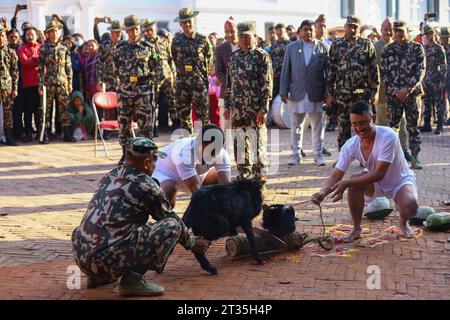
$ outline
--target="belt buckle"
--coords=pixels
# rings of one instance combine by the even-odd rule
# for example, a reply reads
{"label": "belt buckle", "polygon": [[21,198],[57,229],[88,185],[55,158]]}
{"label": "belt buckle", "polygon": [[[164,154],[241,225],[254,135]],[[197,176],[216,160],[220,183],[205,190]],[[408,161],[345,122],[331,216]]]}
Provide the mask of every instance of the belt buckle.
{"label": "belt buckle", "polygon": [[193,66],[191,65],[187,65],[183,66],[185,67],[185,72],[193,72]]}
{"label": "belt buckle", "polygon": [[354,92],[354,94],[363,94],[364,92],[364,90],[362,89],[356,89]]}
{"label": "belt buckle", "polygon": [[131,83],[135,83],[138,82],[138,77],[136,76],[130,76],[130,81]]}

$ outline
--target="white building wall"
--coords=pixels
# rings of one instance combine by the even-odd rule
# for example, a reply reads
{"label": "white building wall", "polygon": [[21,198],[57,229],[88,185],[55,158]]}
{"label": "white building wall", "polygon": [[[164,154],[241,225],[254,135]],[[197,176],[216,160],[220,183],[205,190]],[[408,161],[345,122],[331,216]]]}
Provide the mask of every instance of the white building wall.
{"label": "white building wall", "polygon": [[[180,30],[179,24],[172,21],[178,14],[179,8],[188,6],[200,11],[196,21],[199,32],[206,34],[215,31],[222,35],[224,21],[231,15],[238,21],[252,20],[256,22],[258,35],[265,36],[265,22],[292,24],[297,27],[304,19],[314,19],[321,13],[326,13],[329,27],[341,26],[346,22],[341,16],[341,0],[335,0],[127,0],[0,0],[0,16],[12,17],[16,3],[28,4],[28,10],[19,12],[18,23],[19,28],[23,21],[29,21],[41,29],[45,29],[45,16],[49,16],[53,13],[74,17],[74,32],[80,32],[89,38],[93,37],[93,21],[95,16],[110,16],[114,19],[123,19],[126,15],[134,13],[141,18],[150,18],[160,21],[168,21],[170,29],[175,32]],[[355,0],[356,14],[362,18],[364,24],[374,25],[378,27],[386,15],[386,0]],[[421,20],[426,9],[426,0],[399,0],[399,17],[416,27]],[[450,24],[448,0],[440,0],[440,25]],[[101,32],[106,31],[106,25],[100,25]],[[418,9],[412,10],[411,3],[418,5]]]}

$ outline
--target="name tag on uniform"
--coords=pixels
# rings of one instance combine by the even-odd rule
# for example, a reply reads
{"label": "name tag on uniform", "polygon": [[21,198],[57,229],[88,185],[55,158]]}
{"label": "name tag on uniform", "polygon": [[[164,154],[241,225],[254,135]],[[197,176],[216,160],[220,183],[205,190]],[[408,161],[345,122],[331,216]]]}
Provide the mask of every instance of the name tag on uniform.
{"label": "name tag on uniform", "polygon": [[137,76],[130,76],[130,82],[132,82],[133,83],[138,81],[138,80]]}
{"label": "name tag on uniform", "polygon": [[191,65],[187,65],[183,66],[185,67],[185,72],[193,72],[193,66]]}

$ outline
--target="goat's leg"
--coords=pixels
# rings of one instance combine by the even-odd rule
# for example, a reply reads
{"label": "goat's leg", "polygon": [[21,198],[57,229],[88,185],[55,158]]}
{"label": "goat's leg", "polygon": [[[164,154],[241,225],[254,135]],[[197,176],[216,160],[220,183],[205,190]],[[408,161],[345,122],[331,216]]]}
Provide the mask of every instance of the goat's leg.
{"label": "goat's leg", "polygon": [[256,242],[252,227],[252,221],[250,220],[245,222],[242,226],[243,229],[246,235],[250,245],[252,255],[257,261],[260,265],[263,265],[267,263],[257,251],[256,246]]}
{"label": "goat's leg", "polygon": [[212,275],[216,275],[218,273],[216,268],[212,267],[208,260],[204,254],[196,253],[194,253],[195,258],[197,259],[200,264],[202,269],[212,274]]}

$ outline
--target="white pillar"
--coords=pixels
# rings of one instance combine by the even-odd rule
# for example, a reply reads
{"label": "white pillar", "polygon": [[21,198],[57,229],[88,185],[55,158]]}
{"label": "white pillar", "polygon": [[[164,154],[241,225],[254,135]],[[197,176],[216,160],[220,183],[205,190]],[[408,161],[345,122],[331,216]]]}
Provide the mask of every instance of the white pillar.
{"label": "white pillar", "polygon": [[81,10],[80,13],[80,30],[81,32],[84,36],[86,40],[89,39],[93,39],[94,37],[93,33],[93,29],[95,14],[95,0],[80,0],[79,2]]}

